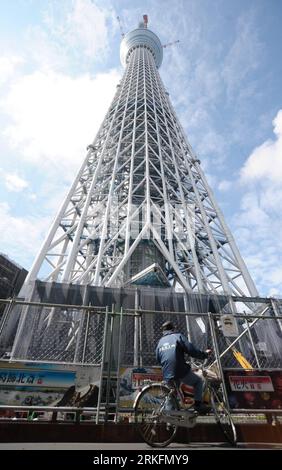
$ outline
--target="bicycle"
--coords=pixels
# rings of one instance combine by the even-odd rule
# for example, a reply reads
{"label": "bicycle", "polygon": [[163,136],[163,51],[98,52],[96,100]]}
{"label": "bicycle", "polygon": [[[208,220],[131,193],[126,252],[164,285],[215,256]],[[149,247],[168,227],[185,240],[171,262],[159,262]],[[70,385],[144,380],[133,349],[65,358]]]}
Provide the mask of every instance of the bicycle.
{"label": "bicycle", "polygon": [[[173,441],[179,426],[188,428],[192,428],[196,425],[198,414],[193,408],[194,400],[189,397],[185,396],[184,383],[168,385],[162,382],[146,384],[136,397],[134,405],[135,424],[141,437],[146,443],[152,447],[165,447]],[[236,429],[231,415],[224,401],[222,390],[222,382],[214,373],[205,368],[203,363],[198,369],[202,375],[204,382],[204,390],[203,394],[204,400],[209,402],[216,421],[230,444],[236,445],[237,440]]]}

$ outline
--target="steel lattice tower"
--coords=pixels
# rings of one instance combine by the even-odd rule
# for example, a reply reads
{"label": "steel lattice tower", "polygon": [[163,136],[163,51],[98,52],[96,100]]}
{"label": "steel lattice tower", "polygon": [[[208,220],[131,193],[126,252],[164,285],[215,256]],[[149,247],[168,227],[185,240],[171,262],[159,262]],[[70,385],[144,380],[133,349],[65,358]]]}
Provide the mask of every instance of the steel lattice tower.
{"label": "steel lattice tower", "polygon": [[121,61],[125,69],[124,74],[108,111],[93,143],[88,146],[88,152],[79,172],[59,210],[42,247],[25,282],[34,281],[39,275],[48,281],[115,287],[131,284],[171,286],[178,290],[219,293],[257,296],[257,291],[233,238],[204,175],[200,164],[185,136],[158,71],[163,59],[163,48],[159,39],[143,22],[137,29],[126,34],[121,43]]}

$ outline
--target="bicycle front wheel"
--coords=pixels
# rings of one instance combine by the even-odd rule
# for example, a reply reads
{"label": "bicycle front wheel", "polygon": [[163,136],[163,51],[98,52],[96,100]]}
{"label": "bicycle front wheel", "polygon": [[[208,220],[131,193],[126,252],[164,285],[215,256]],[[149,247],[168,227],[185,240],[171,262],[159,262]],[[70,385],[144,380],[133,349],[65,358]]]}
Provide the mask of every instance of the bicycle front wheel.
{"label": "bicycle front wheel", "polygon": [[236,429],[231,415],[224,403],[223,398],[221,392],[214,389],[211,389],[211,403],[214,413],[216,421],[219,426],[223,432],[229,443],[236,446],[237,438]]}
{"label": "bicycle front wheel", "polygon": [[161,415],[163,411],[174,410],[178,410],[179,408],[177,400],[175,396],[171,394],[171,390],[167,386],[160,384],[152,384],[142,390],[137,398],[134,411],[135,411],[135,423],[142,439],[152,447],[166,447],[173,439],[177,430],[177,426],[161,421]]}

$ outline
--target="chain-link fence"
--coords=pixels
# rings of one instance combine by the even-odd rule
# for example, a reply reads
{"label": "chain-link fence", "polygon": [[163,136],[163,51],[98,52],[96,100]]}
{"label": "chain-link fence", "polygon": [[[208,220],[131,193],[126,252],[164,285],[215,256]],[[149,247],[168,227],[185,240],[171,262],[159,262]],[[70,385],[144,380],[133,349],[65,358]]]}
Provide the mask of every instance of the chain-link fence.
{"label": "chain-link fence", "polygon": [[63,307],[58,307],[24,306],[22,309],[22,319],[20,323],[12,350],[12,359],[19,360],[57,362],[83,364],[100,364],[102,355],[103,343],[103,337],[105,318],[105,311],[97,310],[99,311],[74,308],[69,306]]}
{"label": "chain-link fence", "polygon": [[[282,302],[277,299],[255,299],[229,298],[222,296],[187,295],[169,292],[164,289],[115,289],[91,288],[83,286],[60,289],[40,283],[33,290],[30,300],[13,299],[9,301],[0,326],[0,348],[3,359],[26,363],[30,362],[68,364],[98,368],[100,372],[99,384],[99,393],[94,404],[99,420],[99,413],[103,413],[104,419],[121,401],[121,394],[126,395],[125,388],[129,387],[133,396],[133,375],[157,369],[155,350],[162,333],[160,327],[165,320],[172,320],[177,330],[183,333],[199,350],[212,349],[209,366],[216,369],[223,379],[223,383],[229,381],[224,391],[227,402],[233,389],[235,377],[240,377],[245,371],[256,377],[261,376],[263,370],[274,371],[282,371]],[[266,379],[249,380],[245,378],[240,381],[243,391],[248,391],[248,387],[268,387]],[[226,320],[231,321],[230,316],[233,322],[233,332],[226,329]],[[229,379],[231,369],[233,375]]]}

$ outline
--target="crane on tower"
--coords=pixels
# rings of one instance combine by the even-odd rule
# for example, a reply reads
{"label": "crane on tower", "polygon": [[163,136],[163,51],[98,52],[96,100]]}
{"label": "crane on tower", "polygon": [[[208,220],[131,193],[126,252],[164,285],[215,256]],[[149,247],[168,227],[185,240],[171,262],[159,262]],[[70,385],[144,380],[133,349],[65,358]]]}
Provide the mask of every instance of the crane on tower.
{"label": "crane on tower", "polygon": [[122,38],[124,38],[125,34],[123,28],[120,17],[118,15],[117,18],[119,25]]}
{"label": "crane on tower", "polygon": [[174,45],[180,42],[180,40],[178,40],[162,45],[163,48],[167,48],[166,47]]}

